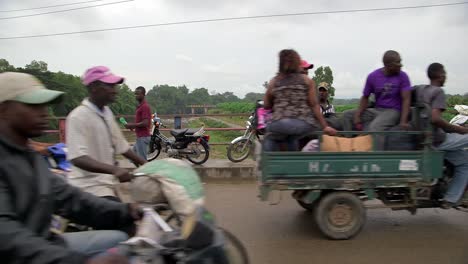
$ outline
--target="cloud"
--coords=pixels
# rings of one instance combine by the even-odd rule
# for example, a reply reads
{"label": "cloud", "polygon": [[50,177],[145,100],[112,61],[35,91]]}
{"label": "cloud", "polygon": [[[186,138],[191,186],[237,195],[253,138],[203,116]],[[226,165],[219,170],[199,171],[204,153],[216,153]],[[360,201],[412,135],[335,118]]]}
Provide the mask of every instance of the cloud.
{"label": "cloud", "polygon": [[[414,84],[426,83],[425,70],[430,63],[436,61],[443,63],[448,71],[448,80],[446,89],[448,93],[465,93],[468,76],[465,69],[468,58],[466,47],[468,40],[468,5],[460,6],[409,10],[271,18],[180,25],[44,38],[0,41],[0,58],[6,58],[12,65],[23,66],[33,60],[42,60],[48,63],[51,70],[81,75],[91,65],[108,65],[114,72],[124,75],[132,88],[140,85],[151,87],[156,84],[187,85],[190,89],[202,87],[222,93],[230,90],[241,97],[247,92],[262,92],[262,83],[271,79],[277,71],[278,53],[283,48],[294,48],[307,60],[318,67],[328,65],[333,69],[338,98],[360,96],[366,76],[381,65],[381,57],[386,49],[395,49],[401,53],[405,70]],[[0,21],[0,36],[7,36],[39,34],[204,19],[240,16],[399,6],[397,3],[363,0],[359,1],[329,0],[308,1],[304,0],[259,0],[255,1],[239,0],[165,1],[140,0],[127,3],[58,14],[7,21]],[[0,1],[0,9],[26,8],[39,5],[36,0],[18,1]],[[432,4],[440,2],[436,0],[406,0],[404,5]]]}
{"label": "cloud", "polygon": [[175,58],[178,60],[184,61],[187,62],[193,62],[193,58],[190,57],[182,54],[176,54]]}

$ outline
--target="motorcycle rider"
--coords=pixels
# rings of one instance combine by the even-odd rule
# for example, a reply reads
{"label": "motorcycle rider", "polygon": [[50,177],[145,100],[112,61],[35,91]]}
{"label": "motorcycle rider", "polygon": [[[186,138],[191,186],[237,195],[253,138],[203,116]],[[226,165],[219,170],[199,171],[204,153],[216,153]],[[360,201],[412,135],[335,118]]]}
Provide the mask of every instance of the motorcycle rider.
{"label": "motorcycle rider", "polygon": [[131,177],[129,171],[118,166],[115,156],[121,154],[137,165],[145,164],[146,160],[135,154],[124,137],[111,110],[107,105],[114,102],[119,84],[123,83],[125,78],[112,74],[106,66],[96,66],[87,70],[82,78],[82,83],[88,88],[89,98],[84,99],[81,104],[68,115],[66,122],[66,135],[68,150],[68,158],[73,163],[72,171],[69,176],[70,183],[94,195],[118,200],[115,186],[120,182],[130,181]]}
{"label": "motorcycle rider", "polygon": [[437,150],[441,150],[445,152],[445,159],[449,161],[455,168],[454,175],[441,204],[441,208],[448,209],[456,206],[459,201],[462,197],[465,190],[468,184],[468,151],[464,150],[468,145],[468,128],[461,126],[450,124],[442,118],[442,113],[447,109],[445,93],[443,89],[446,79],[446,72],[443,65],[439,63],[432,63],[427,70],[427,74],[430,80],[430,85],[424,85],[415,87],[415,97],[419,102],[423,102],[427,104],[431,107],[431,121],[434,128],[433,136],[434,138],[433,144]]}
{"label": "motorcycle rider", "polygon": [[[119,203],[96,197],[68,184],[62,177],[52,174],[42,156],[29,148],[29,139],[40,136],[48,126],[48,105],[60,101],[64,93],[47,89],[32,75],[21,73],[6,72],[0,74],[0,154],[2,158],[0,165],[0,258],[3,264],[33,263],[38,264],[126,264],[127,260],[121,256],[111,255],[95,257],[128,238],[127,234],[114,230],[133,225],[133,221],[141,218],[137,206]],[[63,216],[77,223],[104,230],[69,233],[60,235],[50,231],[52,214]]]}

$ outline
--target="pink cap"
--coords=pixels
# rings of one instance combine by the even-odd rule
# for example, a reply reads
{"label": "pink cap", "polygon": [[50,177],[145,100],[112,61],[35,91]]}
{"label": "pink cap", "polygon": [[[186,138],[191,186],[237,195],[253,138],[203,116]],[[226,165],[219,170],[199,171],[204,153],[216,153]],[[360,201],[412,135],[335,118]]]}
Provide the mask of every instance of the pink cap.
{"label": "pink cap", "polygon": [[81,79],[82,79],[82,83],[85,85],[89,85],[91,83],[95,81],[99,81],[110,84],[118,84],[123,83],[124,79],[125,78],[115,75],[109,71],[111,70],[110,69],[104,66],[94,66],[96,67],[89,68],[84,74]]}
{"label": "pink cap", "polygon": [[307,69],[311,69],[315,66],[313,64],[309,64],[307,61],[303,60],[301,60],[301,68]]}

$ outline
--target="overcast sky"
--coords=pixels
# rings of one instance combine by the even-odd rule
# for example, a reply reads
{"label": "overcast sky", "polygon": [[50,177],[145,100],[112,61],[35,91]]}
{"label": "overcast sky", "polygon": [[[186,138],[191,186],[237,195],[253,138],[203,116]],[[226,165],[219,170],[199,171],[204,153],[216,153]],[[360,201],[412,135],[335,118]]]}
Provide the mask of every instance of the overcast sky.
{"label": "overcast sky", "polygon": [[[47,62],[51,71],[60,71],[80,75],[90,66],[105,65],[111,68],[114,73],[125,76],[128,84],[132,89],[139,85],[149,88],[156,84],[185,85],[190,89],[205,87],[211,92],[231,91],[241,97],[250,92],[263,92],[262,83],[272,78],[277,70],[278,52],[285,48],[294,48],[305,59],[317,66],[330,66],[334,74],[337,98],[359,97],[367,74],[381,65],[381,57],[386,50],[393,49],[401,53],[405,70],[414,84],[426,83],[425,70],[430,63],[438,61],[445,65],[448,72],[447,93],[468,93],[468,5],[376,12],[332,14],[178,25],[96,33],[28,39],[0,40],[0,56],[16,66],[23,66],[33,60],[42,60]],[[455,0],[399,0],[393,1],[347,0],[177,0],[137,0],[130,2],[42,16],[4,20],[0,20],[0,37],[54,33],[148,24],[228,17],[339,10],[420,5],[455,2]],[[0,0],[0,10],[17,9],[76,2],[83,0]],[[72,6],[23,12],[0,13],[0,18],[76,7],[85,5]],[[110,0],[86,4],[91,5],[113,2],[119,0]]]}

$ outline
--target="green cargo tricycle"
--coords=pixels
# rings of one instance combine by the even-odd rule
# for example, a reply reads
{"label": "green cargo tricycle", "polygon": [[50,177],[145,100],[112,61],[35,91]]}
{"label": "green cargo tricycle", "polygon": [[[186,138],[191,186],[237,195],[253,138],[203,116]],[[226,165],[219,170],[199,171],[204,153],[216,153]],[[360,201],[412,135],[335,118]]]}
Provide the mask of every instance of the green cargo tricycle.
{"label": "green cargo tricycle", "polygon": [[[418,208],[429,208],[438,207],[452,176],[450,166],[444,163],[444,153],[431,148],[432,139],[429,125],[424,131],[399,132],[379,132],[371,133],[374,140],[379,136],[400,133],[419,135],[422,140],[419,150],[403,151],[338,152],[262,152],[259,159],[258,174],[260,199],[268,202],[272,191],[293,191],[293,198],[304,208],[313,212],[314,219],[320,231],[327,237],[331,239],[349,239],[359,233],[366,221],[366,208],[390,208],[394,210],[408,210],[415,215]],[[381,200],[383,204],[369,205],[363,205],[365,200],[377,199]],[[462,202],[468,204],[468,191],[466,191]],[[348,134],[357,132],[343,132],[340,134]],[[320,134],[318,140],[323,140]]]}

